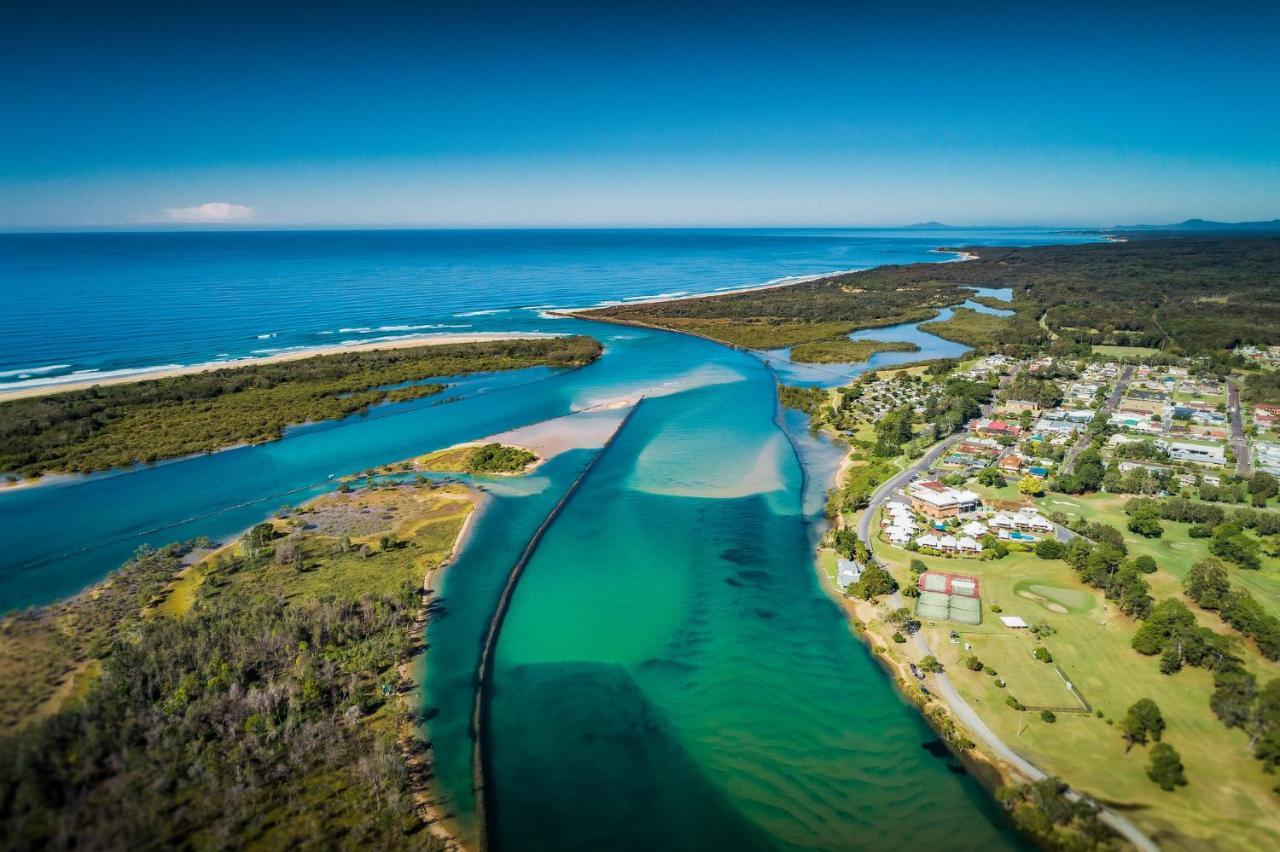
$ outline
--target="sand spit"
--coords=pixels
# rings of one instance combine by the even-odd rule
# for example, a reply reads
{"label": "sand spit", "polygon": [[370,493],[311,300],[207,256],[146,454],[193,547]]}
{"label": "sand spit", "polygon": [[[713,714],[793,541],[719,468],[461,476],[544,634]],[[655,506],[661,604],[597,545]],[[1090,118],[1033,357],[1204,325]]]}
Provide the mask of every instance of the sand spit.
{"label": "sand spit", "polygon": [[158,367],[154,370],[132,371],[126,375],[99,374],[96,379],[92,373],[70,376],[66,382],[51,383],[13,388],[0,388],[0,401],[40,396],[100,386],[120,384],[208,372],[217,370],[300,360],[317,356],[353,352],[407,348],[436,345],[560,337],[564,335],[540,332],[496,332],[492,333],[443,333],[412,336],[388,340],[307,348],[258,357],[249,357],[190,365]]}

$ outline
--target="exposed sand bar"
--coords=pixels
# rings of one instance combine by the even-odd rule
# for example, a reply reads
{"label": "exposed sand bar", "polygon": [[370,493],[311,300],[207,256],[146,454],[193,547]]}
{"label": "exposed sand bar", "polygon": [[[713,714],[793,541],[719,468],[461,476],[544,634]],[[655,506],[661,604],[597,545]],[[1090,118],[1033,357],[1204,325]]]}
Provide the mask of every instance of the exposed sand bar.
{"label": "exposed sand bar", "polygon": [[249,357],[189,365],[165,366],[143,371],[131,371],[124,375],[100,374],[78,374],[44,380],[40,384],[9,388],[0,388],[0,401],[46,395],[98,386],[112,385],[209,372],[217,370],[300,360],[317,356],[364,351],[408,348],[436,345],[560,337],[565,335],[543,332],[480,332],[476,333],[449,333],[409,336],[398,339],[307,348],[257,357]]}
{"label": "exposed sand bar", "polygon": [[632,407],[639,401],[637,396],[612,401],[566,415],[493,435],[476,443],[498,443],[525,448],[546,459],[574,449],[597,449],[606,445]]}

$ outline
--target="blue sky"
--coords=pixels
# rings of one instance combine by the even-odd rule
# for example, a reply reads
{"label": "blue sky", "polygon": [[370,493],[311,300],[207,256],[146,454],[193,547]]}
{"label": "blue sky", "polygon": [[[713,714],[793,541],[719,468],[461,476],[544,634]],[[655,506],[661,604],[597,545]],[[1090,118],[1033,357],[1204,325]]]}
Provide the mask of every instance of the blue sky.
{"label": "blue sky", "polygon": [[1280,4],[1154,4],[904,3],[680,3],[404,4],[70,3],[47,0],[6,11],[0,69],[0,227],[132,226],[214,221],[227,225],[890,225],[932,219],[963,224],[1103,224],[1174,221],[1193,216],[1234,220],[1280,217],[1280,64],[1275,57]]}

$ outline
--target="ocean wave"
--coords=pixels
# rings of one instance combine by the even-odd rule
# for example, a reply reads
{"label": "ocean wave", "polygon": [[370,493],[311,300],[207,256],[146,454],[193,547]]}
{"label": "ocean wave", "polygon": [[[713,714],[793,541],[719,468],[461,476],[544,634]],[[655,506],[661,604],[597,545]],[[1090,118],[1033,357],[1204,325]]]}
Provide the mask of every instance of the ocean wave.
{"label": "ocean wave", "polygon": [[516,338],[554,338],[562,335],[548,332],[519,332],[485,331],[472,334],[459,335],[449,333],[388,335],[376,337],[354,338],[340,341],[340,345],[351,346],[370,343],[417,339],[430,340],[434,339],[443,340],[458,337],[476,337],[482,340]]}
{"label": "ocean wave", "polygon": [[456,313],[453,316],[458,318],[490,315],[508,312],[510,308],[504,308],[500,309],[487,309]]}
{"label": "ocean wave", "polygon": [[262,340],[269,339],[276,337],[279,333],[267,333],[263,334],[256,335],[256,339]]}
{"label": "ocean wave", "polygon": [[180,368],[182,364],[168,364],[134,368],[125,368],[110,370],[88,369],[57,376],[47,376],[0,384],[0,389],[7,390],[53,386],[64,384],[139,375],[155,372]]}
{"label": "ocean wave", "polygon": [[268,355],[283,352],[304,350],[310,348],[304,345],[297,345],[293,346],[272,348],[267,348],[251,350],[251,354],[262,355]]}
{"label": "ocean wave", "polygon": [[622,301],[628,302],[637,301],[644,301],[675,298],[689,295],[689,291],[674,291],[655,294],[627,297],[623,297]]}
{"label": "ocean wave", "polygon": [[4,371],[0,371],[0,378],[7,378],[16,377],[27,378],[42,374],[70,368],[73,365],[67,364],[56,364],[37,367]]}
{"label": "ocean wave", "polygon": [[450,329],[471,328],[471,324],[447,324],[437,323],[435,324],[423,324],[411,325],[407,324],[395,325],[386,325],[374,327],[346,327],[338,329],[338,333],[355,334],[367,334],[393,332],[401,332],[436,329]]}

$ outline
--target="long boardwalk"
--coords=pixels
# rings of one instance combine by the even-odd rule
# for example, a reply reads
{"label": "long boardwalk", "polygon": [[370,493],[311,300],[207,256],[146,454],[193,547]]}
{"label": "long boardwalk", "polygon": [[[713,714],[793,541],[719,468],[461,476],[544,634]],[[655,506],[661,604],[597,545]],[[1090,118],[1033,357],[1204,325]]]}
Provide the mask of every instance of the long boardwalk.
{"label": "long boardwalk", "polygon": [[473,781],[476,815],[479,828],[478,848],[483,852],[489,848],[489,833],[494,812],[493,803],[488,800],[487,780],[491,773],[489,750],[484,747],[484,737],[489,721],[489,699],[488,690],[492,677],[496,644],[520,578],[538,547],[543,537],[599,460],[608,450],[616,436],[622,432],[643,402],[642,396],[621,421],[615,431],[585,466],[533,534],[510,573],[488,627],[478,667],[471,726]]}

